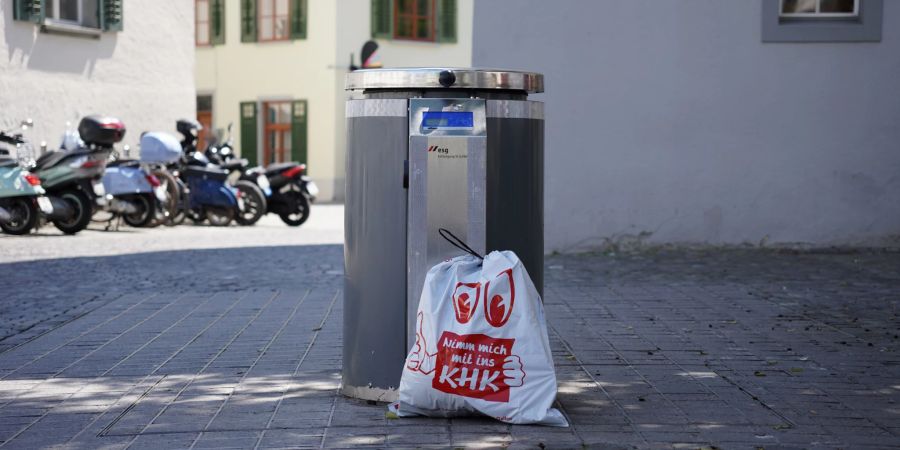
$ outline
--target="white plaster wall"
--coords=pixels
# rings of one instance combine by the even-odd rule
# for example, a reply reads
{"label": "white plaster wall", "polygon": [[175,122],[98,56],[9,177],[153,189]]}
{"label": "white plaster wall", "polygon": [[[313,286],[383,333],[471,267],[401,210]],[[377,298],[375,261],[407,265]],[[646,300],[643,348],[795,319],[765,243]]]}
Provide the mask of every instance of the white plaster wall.
{"label": "white plaster wall", "polygon": [[57,147],[67,120],[76,125],[81,116],[92,114],[103,114],[118,117],[124,121],[128,130],[124,142],[135,147],[143,130],[165,130],[174,132],[174,123],[180,117],[195,117],[193,22],[193,2],[182,0],[129,0],[124,7],[124,31],[104,34],[98,39],[43,33],[32,23],[12,20],[12,1],[0,2],[0,57],[0,128],[26,117],[32,117],[36,126],[26,135],[35,142],[47,141],[52,149]]}
{"label": "white plaster wall", "polygon": [[761,1],[702,0],[671,2],[643,0],[568,0],[562,3],[533,0],[495,0],[476,3],[473,58],[475,65],[528,69],[546,74],[546,93],[534,97],[546,101],[546,251],[574,251],[627,242],[697,244],[808,244],[813,246],[898,244],[900,223],[900,2],[884,1],[883,38],[880,43],[761,43]]}
{"label": "white plaster wall", "polygon": [[[215,128],[224,128],[232,122],[236,148],[241,152],[239,103],[245,101],[286,100],[307,100],[308,154],[309,174],[321,189],[320,199],[326,201],[334,199],[336,186],[343,186],[343,168],[337,160],[333,117],[338,106],[334,101],[334,81],[338,76],[338,63],[335,59],[336,8],[338,3],[331,0],[309,0],[308,5],[307,39],[279,42],[243,43],[240,39],[240,0],[226,0],[226,44],[217,46],[196,48],[197,64],[196,79],[198,93],[213,94],[213,120]],[[258,149],[262,149],[262,133],[260,129]]]}

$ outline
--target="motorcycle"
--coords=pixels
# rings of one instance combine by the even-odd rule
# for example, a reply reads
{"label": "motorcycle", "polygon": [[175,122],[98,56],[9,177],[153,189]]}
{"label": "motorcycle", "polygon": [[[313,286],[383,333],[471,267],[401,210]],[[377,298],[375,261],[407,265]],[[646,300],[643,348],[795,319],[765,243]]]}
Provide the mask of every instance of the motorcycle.
{"label": "motorcycle", "polygon": [[113,144],[121,141],[125,132],[125,125],[116,118],[97,116],[88,116],[82,119],[78,127],[78,133],[85,144],[69,151],[50,151],[42,155],[34,164],[33,170],[38,176],[52,206],[52,212],[45,215],[57,228],[67,234],[74,234],[86,228],[94,211],[95,201],[100,205],[106,205],[105,192],[102,178]]}
{"label": "motorcycle", "polygon": [[239,174],[239,180],[254,183],[266,193],[266,213],[272,212],[279,215],[282,221],[290,226],[298,226],[302,224],[308,219],[310,211],[310,204],[314,202],[319,191],[314,181],[305,175],[306,165],[296,162],[275,163],[265,168],[248,168],[249,164],[246,159],[237,159],[234,155],[232,144],[233,140],[230,133],[231,125],[229,125],[229,138],[220,146],[210,147],[206,152],[212,155],[212,159],[217,159],[222,162],[223,167]]}
{"label": "motorcycle", "polygon": [[[6,233],[16,235],[23,235],[28,233],[37,226],[41,209],[46,213],[52,212],[52,207],[49,200],[43,196],[44,191],[40,184],[40,179],[23,168],[19,160],[12,158],[7,150],[0,148],[0,228]],[[25,143],[21,135],[15,135],[0,131],[0,142],[6,143],[19,147]],[[17,157],[22,160],[22,155],[17,152]]]}
{"label": "motorcycle", "polygon": [[201,125],[195,121],[187,120],[179,120],[176,125],[177,130],[184,136],[181,145],[185,163],[179,174],[186,184],[184,207],[184,213],[196,223],[206,220],[213,226],[227,226],[243,208],[243,202],[239,191],[226,183],[228,173],[224,170],[210,162],[203,153],[196,151],[197,130],[201,129]]}

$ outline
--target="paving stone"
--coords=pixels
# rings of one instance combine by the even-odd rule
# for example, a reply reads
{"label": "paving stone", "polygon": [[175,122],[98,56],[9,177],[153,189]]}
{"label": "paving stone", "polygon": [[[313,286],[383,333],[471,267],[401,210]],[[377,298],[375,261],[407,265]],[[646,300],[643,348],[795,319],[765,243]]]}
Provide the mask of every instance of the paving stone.
{"label": "paving stone", "polygon": [[[154,242],[151,254],[111,233],[86,232],[68,249],[50,236],[29,239],[28,247],[3,236],[0,270],[17,278],[5,304],[0,301],[0,446],[15,448],[242,448],[397,447],[622,448],[779,448],[900,448],[900,339],[895,337],[900,324],[900,253],[809,253],[760,250],[660,251],[619,255],[592,254],[551,256],[547,258],[545,307],[559,385],[558,404],[573,425],[564,429],[508,425],[482,417],[385,419],[385,407],[339,396],[343,307],[340,302],[342,251],[340,245],[296,245],[304,231],[264,224],[260,227],[219,229],[192,227],[136,231]],[[48,292],[35,289],[48,276],[61,281]],[[111,253],[92,254],[94,246],[107,253],[109,238],[121,245]]]}

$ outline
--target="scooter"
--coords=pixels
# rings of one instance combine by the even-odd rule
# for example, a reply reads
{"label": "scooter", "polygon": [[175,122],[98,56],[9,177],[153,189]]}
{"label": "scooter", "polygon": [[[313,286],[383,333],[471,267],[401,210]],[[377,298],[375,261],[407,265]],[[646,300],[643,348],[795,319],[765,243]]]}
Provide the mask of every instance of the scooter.
{"label": "scooter", "polygon": [[298,226],[302,224],[308,219],[310,211],[310,204],[314,202],[319,192],[317,185],[309,177],[305,175],[306,165],[295,162],[276,163],[264,168],[248,168],[248,163],[246,159],[237,159],[234,155],[229,125],[229,139],[220,146],[208,149],[207,153],[220,160],[224,168],[240,172],[240,180],[256,183],[266,194],[266,213],[271,212],[279,215],[282,221],[290,226]]}
{"label": "scooter", "polygon": [[106,206],[104,210],[113,214],[113,218],[120,217],[131,227],[145,227],[154,219],[157,202],[157,194],[155,190],[161,186],[159,179],[144,170],[139,161],[135,160],[120,159],[116,156],[108,163],[102,179],[106,200]]}
{"label": "scooter", "polygon": [[163,224],[171,225],[172,220],[178,212],[177,208],[182,192],[183,183],[179,180],[167,169],[168,165],[179,162],[182,156],[180,144],[176,138],[170,134],[163,132],[146,132],[141,135],[140,146],[140,161],[145,170],[159,181],[160,185],[153,189],[157,200],[155,217],[149,226],[155,226]]}
{"label": "scooter", "polygon": [[226,184],[228,173],[219,167],[210,163],[203,153],[196,151],[197,130],[201,129],[201,125],[195,121],[185,120],[179,120],[176,127],[184,136],[181,145],[186,161],[184,168],[180,172],[181,177],[185,180],[186,188],[186,215],[196,223],[208,220],[212,226],[226,226],[230,224],[236,215],[244,206],[238,190]]}
{"label": "scooter", "polygon": [[[6,149],[0,149],[0,228],[6,233],[16,235],[23,235],[28,233],[37,226],[41,209],[46,213],[52,212],[52,207],[49,200],[43,196],[44,191],[40,184],[40,179],[23,168],[18,160],[11,157]],[[26,143],[20,135],[12,135],[0,130],[0,142],[14,145],[18,147]],[[17,151],[17,158],[21,156]]]}
{"label": "scooter", "polygon": [[33,170],[38,176],[52,205],[52,213],[45,215],[57,228],[67,234],[74,234],[86,228],[90,222],[96,202],[101,206],[105,204],[105,190],[101,179],[114,143],[120,142],[125,132],[125,125],[116,118],[96,116],[88,116],[82,119],[78,127],[78,132],[85,145],[70,151],[50,151],[41,156],[35,163]]}
{"label": "scooter", "polygon": [[228,124],[228,138],[220,144],[215,140],[208,146],[204,154],[213,163],[219,166],[228,172],[228,184],[234,186],[242,195],[244,206],[234,219],[241,225],[252,225],[259,221],[267,211],[267,199],[271,197],[272,191],[264,169],[260,167],[249,168],[249,161],[243,158],[239,159],[234,156],[233,149],[233,137],[231,133],[232,124]]}
{"label": "scooter", "polygon": [[304,223],[309,217],[311,203],[315,202],[319,190],[317,186],[309,177],[305,175],[306,165],[295,162],[270,164],[265,170],[273,191],[272,196],[269,200],[269,211],[279,215],[282,221],[289,226],[298,226]]}

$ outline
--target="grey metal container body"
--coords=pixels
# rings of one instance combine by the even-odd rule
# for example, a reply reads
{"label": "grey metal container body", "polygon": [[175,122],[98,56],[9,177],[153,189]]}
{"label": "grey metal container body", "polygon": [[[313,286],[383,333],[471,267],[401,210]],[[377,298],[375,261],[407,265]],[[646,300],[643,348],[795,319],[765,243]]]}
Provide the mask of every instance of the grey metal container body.
{"label": "grey metal container body", "polygon": [[398,384],[406,354],[406,223],[407,191],[403,186],[404,162],[407,158],[408,125],[406,100],[350,100],[347,106],[347,185],[345,205],[345,265],[342,392],[350,396],[375,400],[390,400]]}
{"label": "grey metal container body", "polygon": [[487,251],[500,250],[513,250],[519,257],[539,292],[543,297],[544,241],[544,211],[543,207],[544,177],[544,123],[542,115],[537,118],[504,118],[492,117],[491,104],[489,100],[487,124],[487,178],[486,182],[487,200],[486,210],[487,222]]}
{"label": "grey metal container body", "polygon": [[526,101],[527,95],[520,91],[455,89],[380,89],[364,91],[364,99],[348,101],[347,194],[345,208],[345,264],[343,369],[342,392],[351,397],[385,401],[394,401],[405,358],[414,341],[408,337],[409,314],[417,305],[407,305],[407,228],[409,192],[403,186],[404,165],[409,159],[410,132],[408,122],[408,98],[478,98],[486,100],[487,117],[485,234],[486,250],[512,250],[519,256],[539,291],[543,293],[543,103]]}

